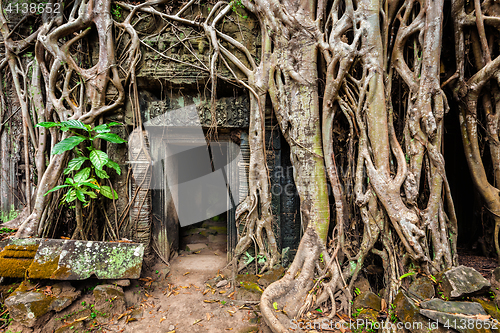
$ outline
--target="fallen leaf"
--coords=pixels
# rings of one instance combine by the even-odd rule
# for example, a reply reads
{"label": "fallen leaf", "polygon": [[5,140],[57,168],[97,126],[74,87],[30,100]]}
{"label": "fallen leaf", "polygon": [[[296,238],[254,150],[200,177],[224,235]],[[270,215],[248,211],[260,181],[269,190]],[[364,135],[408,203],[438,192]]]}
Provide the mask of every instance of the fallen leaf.
{"label": "fallen leaf", "polygon": [[132,311],[128,311],[120,315],[117,319],[118,320],[124,317],[130,313]]}
{"label": "fallen leaf", "polygon": [[189,274],[191,272],[187,272],[183,274],[185,276]]}
{"label": "fallen leaf", "polygon": [[220,291],[219,290],[219,294],[224,294],[227,292],[224,290]]}
{"label": "fallen leaf", "polygon": [[235,294],[235,291],[234,291],[227,296],[230,298]]}
{"label": "fallen leaf", "polygon": [[162,317],[159,322],[160,323],[164,321],[165,320],[167,319],[164,317]]}

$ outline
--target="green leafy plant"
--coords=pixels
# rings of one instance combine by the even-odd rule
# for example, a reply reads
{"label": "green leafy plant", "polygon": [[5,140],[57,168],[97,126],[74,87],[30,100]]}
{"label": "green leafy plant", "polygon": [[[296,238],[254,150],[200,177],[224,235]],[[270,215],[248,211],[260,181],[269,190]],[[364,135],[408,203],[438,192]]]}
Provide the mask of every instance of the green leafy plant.
{"label": "green leafy plant", "polygon": [[1,229],[0,227],[0,235],[3,234],[7,233],[11,233],[17,230],[13,229],[11,229],[6,227],[2,227]]}
{"label": "green leafy plant", "polygon": [[[59,185],[49,190],[46,194],[68,187],[68,191],[62,200],[68,203],[78,200],[83,203],[88,203],[87,196],[92,199],[97,198],[97,194],[100,194],[107,198],[114,199],[118,198],[117,193],[108,186],[104,186],[100,185],[96,178],[103,179],[107,179],[110,177],[104,167],[114,169],[117,174],[121,174],[120,166],[109,158],[107,154],[101,150],[95,148],[92,143],[97,139],[101,139],[113,143],[122,143],[127,142],[116,134],[110,133],[112,126],[118,125],[118,123],[103,124],[95,127],[94,128],[77,120],[70,120],[59,123],[51,122],[43,122],[36,125],[44,128],[59,127],[62,132],[70,131],[75,135],[67,138],[66,138],[55,145],[52,150],[52,155],[60,154],[66,151],[74,150],[77,156],[69,161],[64,173],[66,176],[73,172],[75,176],[66,178],[63,185]],[[86,147],[89,152],[88,157],[80,150],[76,148],[82,141],[91,143]],[[89,166],[82,168],[87,161],[91,162]]]}
{"label": "green leafy plant", "polygon": [[[73,134],[54,145],[51,154],[55,155],[70,151],[74,151],[76,156],[69,161],[64,173],[67,177],[62,185],[56,186],[48,191],[45,195],[61,189],[66,189],[68,190],[60,202],[69,204],[74,201],[75,205],[70,207],[75,208],[76,226],[73,236],[73,240],[80,234],[83,239],[86,239],[83,229],[82,208],[82,204],[89,205],[89,199],[96,199],[99,194],[107,198],[114,199],[118,198],[116,191],[109,186],[101,185],[98,179],[102,180],[110,178],[105,168],[114,169],[117,174],[121,174],[120,166],[115,162],[111,160],[105,152],[94,147],[94,140],[101,139],[113,143],[122,143],[127,142],[116,134],[111,133],[111,127],[120,124],[115,122],[107,124],[103,124],[93,127],[77,120],[68,120],[60,123],[52,122],[43,122],[36,125],[40,127],[48,128],[57,127],[64,132],[69,132]],[[87,143],[88,156],[86,150],[77,147],[82,143]],[[73,177],[69,176],[71,173]]]}
{"label": "green leafy plant", "polygon": [[414,271],[410,271],[404,274],[399,277],[399,280],[403,280],[404,278],[412,276],[416,274],[416,272]]}
{"label": "green leafy plant", "polygon": [[245,262],[246,265],[250,264],[251,262],[255,260],[255,257],[251,256],[248,252],[245,252],[246,259]]}
{"label": "green leafy plant", "polygon": [[254,257],[247,252],[245,252],[246,259],[245,260],[245,264],[247,265],[254,261],[256,259],[257,259],[257,263],[261,265],[265,264],[266,260],[266,258],[264,255],[260,255],[260,254],[255,257]]}
{"label": "green leafy plant", "polygon": [[395,323],[399,320],[398,319],[396,312],[396,305],[394,304],[390,304],[390,306],[389,313],[391,322]]}
{"label": "green leafy plant", "polygon": [[362,311],[364,309],[360,308],[357,308],[359,309],[354,309],[356,310],[352,313],[352,317],[354,318],[358,317],[358,316]]}
{"label": "green leafy plant", "polygon": [[232,2],[232,8],[233,12],[237,14],[240,18],[247,19],[248,17],[247,15],[243,15],[239,13],[238,9],[241,8],[241,9],[245,9],[245,7],[242,3],[241,0],[236,0]]}
{"label": "green leafy plant", "polygon": [[266,257],[263,255],[259,255],[261,254],[257,255],[257,260],[258,264],[262,265],[265,264],[266,260]]}
{"label": "green leafy plant", "polygon": [[111,10],[112,15],[114,19],[121,19],[122,17],[122,12],[121,14],[122,9],[121,6],[114,4],[113,3]]}

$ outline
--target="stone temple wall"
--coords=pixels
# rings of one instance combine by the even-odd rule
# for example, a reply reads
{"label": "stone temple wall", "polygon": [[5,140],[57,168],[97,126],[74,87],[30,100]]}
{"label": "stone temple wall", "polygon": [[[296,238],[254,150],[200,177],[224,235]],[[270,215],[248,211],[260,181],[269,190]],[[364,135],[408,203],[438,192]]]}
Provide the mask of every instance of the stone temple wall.
{"label": "stone temple wall", "polygon": [[[245,134],[249,125],[249,107],[248,92],[222,79],[233,76],[221,62],[219,67],[216,105],[212,107],[210,74],[208,70],[211,52],[209,44],[203,32],[189,27],[167,25],[164,21],[151,18],[138,25],[137,29],[148,35],[142,46],[142,56],[137,72],[142,123],[150,126],[182,126],[201,125],[210,139],[237,142],[244,157],[237,170],[231,170],[228,177],[238,178],[240,195],[246,191],[245,184],[248,171],[249,149]],[[157,176],[158,163],[152,161],[163,147],[152,142],[147,155],[137,151],[132,153],[136,161],[130,161],[131,156],[119,148],[113,147],[110,156],[119,160],[124,170],[137,166],[138,162],[151,167],[143,170],[141,179],[127,178],[127,171],[115,178],[119,193],[117,205],[119,211],[128,209],[128,217],[121,222],[121,236],[150,245],[150,249],[167,261],[179,245],[177,217],[172,202],[172,194],[165,190],[137,188],[134,184]],[[267,135],[267,158],[274,190],[272,203],[275,216],[274,227],[279,246],[293,254],[300,238],[300,220],[298,223],[298,200],[294,191],[290,190],[293,185],[293,173],[283,171],[285,164],[289,166],[287,147],[269,107],[266,112]],[[260,54],[260,30],[255,18],[242,16],[233,12],[222,24],[222,31],[246,46],[252,54]],[[118,133],[126,137],[130,135],[134,121],[132,109],[128,103],[121,112],[111,117],[128,125],[129,132]],[[228,246],[229,258],[236,243],[236,231],[233,210],[228,211]],[[199,119],[192,119],[192,114],[182,113],[174,118],[167,116],[171,111],[195,106]],[[243,54],[223,41],[222,46],[235,53],[242,62],[247,62]],[[245,79],[234,65],[232,69],[239,79]],[[208,11],[202,5],[192,13]],[[129,200],[133,201],[133,205],[127,206]],[[286,185],[289,191],[283,191]]]}

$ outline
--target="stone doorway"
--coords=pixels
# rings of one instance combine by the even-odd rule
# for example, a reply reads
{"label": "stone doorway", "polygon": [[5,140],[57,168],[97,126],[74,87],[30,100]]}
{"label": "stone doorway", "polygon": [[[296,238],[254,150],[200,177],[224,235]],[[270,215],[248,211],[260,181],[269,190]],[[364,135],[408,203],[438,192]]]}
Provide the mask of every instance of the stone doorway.
{"label": "stone doorway", "polygon": [[[164,128],[148,128],[148,132],[152,164],[152,206],[151,245],[157,254],[167,261],[175,251],[185,251],[196,252],[205,247],[223,254],[227,253],[230,259],[236,238],[236,231],[234,221],[235,207],[239,204],[240,186],[240,168],[243,164],[238,162],[241,158],[240,147],[232,142],[229,134],[220,133],[215,141],[206,139],[206,131],[199,128],[181,128],[168,129],[166,134]],[[153,139],[159,135],[154,130],[161,130],[161,140]]]}

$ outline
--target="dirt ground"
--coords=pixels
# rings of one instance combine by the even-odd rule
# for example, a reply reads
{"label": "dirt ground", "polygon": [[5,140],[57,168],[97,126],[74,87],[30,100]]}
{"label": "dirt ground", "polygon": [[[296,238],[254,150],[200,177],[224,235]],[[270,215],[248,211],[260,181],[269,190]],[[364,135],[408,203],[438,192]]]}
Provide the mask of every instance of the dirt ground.
{"label": "dirt ground", "polygon": [[[82,281],[70,281],[73,286],[83,294],[67,308],[58,313],[52,312],[41,318],[32,329],[13,322],[0,332],[17,333],[48,333],[119,332],[142,333],[176,333],[221,332],[248,333],[252,332],[271,333],[260,317],[258,302],[263,288],[283,274],[283,268],[265,276],[250,274],[238,275],[235,282],[231,282],[232,272],[227,266],[226,235],[216,235],[202,236],[204,229],[197,228],[185,231],[180,249],[187,249],[192,246],[191,252],[181,250],[178,256],[172,259],[168,266],[159,260],[143,266],[141,279],[130,281],[130,286],[124,286],[121,302],[112,301],[111,297],[99,303],[93,293],[97,285],[106,285],[121,290],[120,287],[112,286],[113,281],[104,281],[93,279]],[[495,259],[475,256],[462,253],[460,257],[460,263],[475,268],[489,278],[492,268],[496,267]],[[4,290],[15,290],[16,284],[0,286],[0,294],[5,297]],[[40,288],[44,287],[44,282],[39,280]],[[239,284],[236,289],[231,283]]]}
{"label": "dirt ground", "polygon": [[[105,283],[98,280],[87,281],[78,283],[73,281],[72,285],[82,290],[82,296],[66,309],[58,313],[52,313],[33,328],[28,328],[14,322],[2,331],[12,333],[61,332],[103,332],[164,333],[231,332],[231,333],[270,332],[260,324],[258,305],[256,301],[235,300],[230,283],[222,287],[216,287],[216,281],[222,281],[231,276],[230,270],[225,268],[227,261],[225,251],[220,248],[208,247],[194,253],[183,251],[167,265],[159,261],[149,266],[143,267],[142,278],[138,280],[132,280],[130,286],[123,288],[125,296],[125,306],[120,310],[105,318],[99,318],[100,312],[96,318],[90,318],[91,311],[86,312],[82,304],[88,305],[94,301],[92,291],[96,284]],[[96,319],[99,323],[93,326],[90,319]],[[211,280],[211,288],[206,282]]]}
{"label": "dirt ground", "polygon": [[[152,275],[157,274],[161,277],[152,291],[143,285],[144,293],[137,293],[141,288],[133,287],[127,291],[126,297],[134,297],[144,309],[143,317],[138,320],[117,326],[116,331],[140,333],[167,332],[174,329],[176,333],[201,332],[258,332],[258,314],[256,305],[232,300],[224,295],[229,295],[229,284],[222,288],[208,288],[205,282],[220,274],[229,275],[229,270],[224,270],[226,263],[226,253],[219,251],[213,251],[207,248],[196,254],[182,254],[173,260],[170,265],[170,271],[166,279],[161,276],[163,272],[168,271],[167,266],[162,263],[158,263],[148,270]],[[202,294],[208,289],[205,295]]]}

